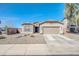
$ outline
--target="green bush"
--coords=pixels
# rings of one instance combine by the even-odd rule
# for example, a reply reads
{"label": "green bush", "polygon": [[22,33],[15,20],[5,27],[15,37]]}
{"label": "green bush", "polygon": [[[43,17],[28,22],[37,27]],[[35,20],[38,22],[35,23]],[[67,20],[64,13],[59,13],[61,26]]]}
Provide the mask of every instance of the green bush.
{"label": "green bush", "polygon": [[0,35],[0,39],[5,39],[7,37],[1,36]]}

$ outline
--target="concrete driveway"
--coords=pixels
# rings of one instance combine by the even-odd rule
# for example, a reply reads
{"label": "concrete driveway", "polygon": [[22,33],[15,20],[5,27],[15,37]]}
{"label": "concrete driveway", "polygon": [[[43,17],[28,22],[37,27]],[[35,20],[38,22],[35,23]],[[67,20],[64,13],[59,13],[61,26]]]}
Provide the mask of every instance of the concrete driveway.
{"label": "concrete driveway", "polygon": [[[46,42],[47,42],[47,44],[62,45],[63,43],[64,45],[68,45],[69,46],[70,45],[70,46],[78,46],[79,42],[73,39],[70,39],[70,38],[65,37],[64,35],[60,35],[60,34],[45,34],[43,35],[44,36]],[[56,44],[56,43],[58,43]],[[54,43],[55,43],[55,44]]]}
{"label": "concrete driveway", "polygon": [[62,36],[64,35],[52,34],[44,34],[43,37],[46,42],[45,44],[0,44],[0,55],[79,55],[79,46],[77,45],[79,45],[78,41],[75,41],[66,37]]}

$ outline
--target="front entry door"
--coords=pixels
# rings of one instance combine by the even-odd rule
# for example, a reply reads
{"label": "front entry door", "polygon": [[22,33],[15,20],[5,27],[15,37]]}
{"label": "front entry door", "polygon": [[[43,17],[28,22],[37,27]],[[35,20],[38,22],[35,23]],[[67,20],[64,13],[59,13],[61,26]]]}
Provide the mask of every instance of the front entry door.
{"label": "front entry door", "polygon": [[38,33],[39,31],[39,27],[35,27],[35,33]]}

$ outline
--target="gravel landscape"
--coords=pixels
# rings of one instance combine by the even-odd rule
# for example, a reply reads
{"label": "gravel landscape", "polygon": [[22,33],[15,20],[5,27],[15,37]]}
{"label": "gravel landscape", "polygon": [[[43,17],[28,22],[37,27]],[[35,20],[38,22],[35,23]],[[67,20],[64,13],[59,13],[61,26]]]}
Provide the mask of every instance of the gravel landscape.
{"label": "gravel landscape", "polygon": [[44,39],[42,35],[38,34],[18,34],[10,35],[2,34],[4,35],[0,35],[6,38],[0,39],[0,44],[46,44],[46,41]]}

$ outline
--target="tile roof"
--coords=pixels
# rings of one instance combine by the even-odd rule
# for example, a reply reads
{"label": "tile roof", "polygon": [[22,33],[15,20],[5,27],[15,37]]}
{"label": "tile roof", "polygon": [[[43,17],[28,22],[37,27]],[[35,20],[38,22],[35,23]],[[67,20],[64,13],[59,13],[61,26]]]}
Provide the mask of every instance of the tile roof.
{"label": "tile roof", "polygon": [[48,20],[49,21],[45,21],[40,23],[38,22],[34,22],[33,24],[31,23],[24,23],[21,25],[32,25],[38,23],[41,25],[41,24],[46,23],[58,23],[62,24],[62,23],[58,21]]}
{"label": "tile roof", "polygon": [[24,23],[21,25],[33,25],[30,23]]}
{"label": "tile roof", "polygon": [[46,21],[39,24],[48,23],[58,23],[62,24],[62,23],[58,21],[54,21],[50,20],[51,21]]}

